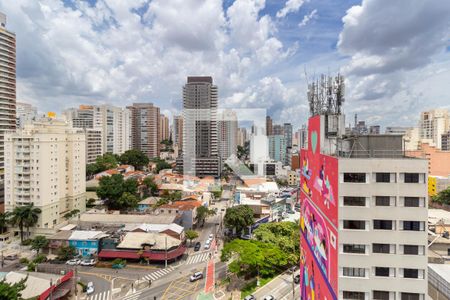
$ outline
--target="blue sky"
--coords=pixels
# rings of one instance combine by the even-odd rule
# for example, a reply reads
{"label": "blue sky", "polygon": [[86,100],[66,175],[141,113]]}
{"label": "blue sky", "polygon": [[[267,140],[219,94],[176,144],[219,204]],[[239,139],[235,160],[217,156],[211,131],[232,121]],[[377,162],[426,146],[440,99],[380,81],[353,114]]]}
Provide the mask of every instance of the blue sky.
{"label": "blue sky", "polygon": [[92,0],[86,1],[64,0],[17,0],[13,1],[0,1],[0,10],[8,15],[8,28],[17,34],[17,60],[18,100],[36,105],[42,111],[61,111],[65,108],[86,104],[108,103],[123,106],[136,102],[154,102],[166,115],[178,114],[181,108],[181,88],[188,75],[212,75],[219,88],[220,106],[240,108],[264,108],[278,122],[290,121],[296,126],[305,123],[308,113],[306,100],[307,74],[309,81],[323,73],[333,74],[340,72],[346,76],[346,102],[344,108],[348,120],[352,120],[354,112],[371,124],[392,125],[415,125],[420,111],[436,107],[450,107],[450,102],[447,87],[450,76],[450,20],[450,1],[437,3],[432,0],[410,1],[369,0],[359,1],[306,0],[151,0]]}

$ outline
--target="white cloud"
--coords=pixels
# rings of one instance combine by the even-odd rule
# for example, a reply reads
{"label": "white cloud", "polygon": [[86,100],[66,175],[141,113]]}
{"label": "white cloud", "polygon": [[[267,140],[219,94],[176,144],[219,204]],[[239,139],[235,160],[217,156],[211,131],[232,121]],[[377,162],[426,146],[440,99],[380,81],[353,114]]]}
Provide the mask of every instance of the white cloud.
{"label": "white cloud", "polygon": [[302,5],[304,4],[305,0],[287,0],[283,8],[276,13],[277,18],[283,18],[287,16],[287,14],[292,13],[298,12]]}
{"label": "white cloud", "polygon": [[311,20],[316,19],[317,19],[318,15],[317,14],[317,9],[314,9],[312,12],[307,15],[304,16],[302,20],[299,24],[299,27],[303,27],[307,25]]}

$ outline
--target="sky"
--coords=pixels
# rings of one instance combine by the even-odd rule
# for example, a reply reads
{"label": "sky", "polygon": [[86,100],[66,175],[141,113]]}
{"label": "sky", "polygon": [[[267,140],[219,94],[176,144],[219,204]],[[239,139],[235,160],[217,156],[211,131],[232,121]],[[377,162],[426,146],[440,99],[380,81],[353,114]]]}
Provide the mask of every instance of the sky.
{"label": "sky", "polygon": [[41,112],[62,110],[82,104],[108,104],[124,106],[137,102],[151,102],[160,107],[162,112],[170,116],[181,113],[182,87],[189,75],[211,75],[219,89],[219,105],[225,108],[264,108],[276,123],[291,122],[297,127],[305,123],[309,113],[306,94],[307,84],[323,73],[333,75],[340,73],[346,77],[346,89],[344,111],[347,116],[347,123],[352,122],[354,113],[371,125],[394,126],[411,126],[416,124],[421,111],[439,107],[450,108],[450,1],[420,0],[340,0],[126,0],[63,0],[0,0],[0,11],[7,15],[7,28],[17,34],[17,100],[38,106]]}

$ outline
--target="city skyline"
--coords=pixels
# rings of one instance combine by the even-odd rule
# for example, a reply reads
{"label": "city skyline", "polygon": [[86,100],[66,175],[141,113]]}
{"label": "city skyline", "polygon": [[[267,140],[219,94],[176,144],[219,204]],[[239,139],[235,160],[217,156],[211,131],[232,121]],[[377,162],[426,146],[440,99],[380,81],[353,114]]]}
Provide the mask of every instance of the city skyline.
{"label": "city skyline", "polygon": [[[408,16],[401,13],[406,2],[399,1],[386,7],[379,1],[351,1],[345,4],[337,4],[326,1],[209,1],[198,7],[184,0],[175,11],[173,3],[154,1],[150,3],[140,1],[117,4],[108,1],[56,2],[51,6],[44,1],[40,5],[33,1],[21,0],[19,4],[6,1],[0,4],[0,8],[7,16],[9,29],[16,33],[19,47],[17,54],[17,67],[18,101],[30,103],[39,107],[41,111],[61,110],[81,104],[126,106],[136,102],[150,102],[161,107],[161,112],[170,117],[181,112],[181,89],[185,76],[204,75],[213,76],[220,88],[219,101],[233,107],[252,108],[266,108],[275,122],[288,121],[296,128],[305,123],[308,116],[307,107],[305,69],[310,77],[322,73],[343,73],[347,79],[348,93],[344,110],[348,116],[356,113],[370,124],[409,126],[418,123],[419,112],[435,107],[448,108],[445,91],[450,72],[450,57],[446,38],[449,30],[446,16],[450,10],[450,4],[446,3],[437,8],[427,1],[409,7]],[[204,24],[199,24],[193,16],[193,8],[204,17]],[[384,16],[398,15],[394,24],[384,23]],[[373,31],[374,26],[378,28],[380,35]],[[370,42],[364,36],[372,36]]]}

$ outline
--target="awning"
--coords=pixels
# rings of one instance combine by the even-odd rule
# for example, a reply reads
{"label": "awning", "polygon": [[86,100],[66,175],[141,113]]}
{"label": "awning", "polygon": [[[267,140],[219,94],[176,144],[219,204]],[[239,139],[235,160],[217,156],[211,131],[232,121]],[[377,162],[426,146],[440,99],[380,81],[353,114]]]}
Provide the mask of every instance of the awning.
{"label": "awning", "polygon": [[112,258],[131,259],[138,259],[140,258],[140,254],[136,252],[126,251],[106,250],[101,250],[99,254],[98,253],[98,257],[103,258]]}

